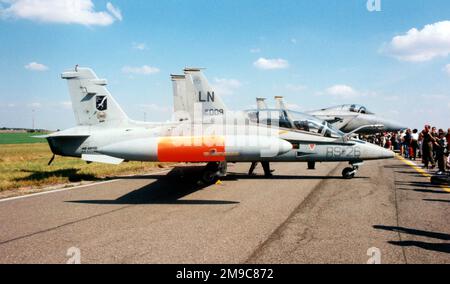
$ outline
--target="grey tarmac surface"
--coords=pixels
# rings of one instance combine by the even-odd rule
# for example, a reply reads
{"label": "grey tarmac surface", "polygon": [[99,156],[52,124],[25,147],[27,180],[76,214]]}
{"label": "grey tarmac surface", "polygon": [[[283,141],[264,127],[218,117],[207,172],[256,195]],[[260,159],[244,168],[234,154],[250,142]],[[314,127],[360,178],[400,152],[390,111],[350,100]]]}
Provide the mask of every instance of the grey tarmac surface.
{"label": "grey tarmac surface", "polygon": [[[246,176],[249,164],[230,165],[228,175],[220,185],[205,187],[197,183],[195,177],[199,172],[199,168],[179,169],[150,176],[125,178],[107,183],[11,200],[0,201],[0,263],[65,263],[69,258],[66,254],[70,247],[80,248],[82,263],[366,263],[369,258],[366,251],[374,246],[380,250],[382,263],[450,263],[450,224],[447,219],[450,212],[450,195],[443,188],[430,185],[426,178],[400,160],[392,160],[366,162],[354,180],[343,180],[340,175],[345,163],[318,164],[315,171],[306,171],[306,164],[288,163],[273,164],[276,176],[270,180],[261,176],[251,177]],[[263,174],[260,165],[256,173]]]}

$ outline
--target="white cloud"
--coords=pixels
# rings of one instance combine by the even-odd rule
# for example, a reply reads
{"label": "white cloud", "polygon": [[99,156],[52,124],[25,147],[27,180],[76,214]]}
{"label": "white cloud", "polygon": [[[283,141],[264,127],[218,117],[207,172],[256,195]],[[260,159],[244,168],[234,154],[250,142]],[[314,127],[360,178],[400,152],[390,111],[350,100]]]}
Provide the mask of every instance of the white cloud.
{"label": "white cloud", "polygon": [[158,68],[146,65],[139,67],[124,66],[122,69],[123,74],[124,73],[131,74],[148,75],[153,74],[160,72],[160,71]]}
{"label": "white cloud", "polygon": [[60,105],[63,109],[71,109],[72,107],[72,102],[70,101],[63,101],[65,102],[61,102]]}
{"label": "white cloud", "polygon": [[122,21],[123,17],[120,9],[114,6],[113,5],[112,3],[108,2],[106,8],[107,6],[107,9],[117,20]]}
{"label": "white cloud", "polygon": [[216,90],[216,92],[220,94],[221,95],[230,95],[234,94],[234,92],[242,86],[242,84],[239,80],[233,79],[218,78],[214,78],[214,82],[213,85]]}
{"label": "white cloud", "polygon": [[254,62],[254,66],[257,68],[264,70],[284,69],[288,68],[289,66],[289,64],[287,60],[281,59],[268,59],[261,57],[256,61]]}
{"label": "white cloud", "polygon": [[249,52],[254,53],[260,53],[261,51],[261,49],[259,48],[254,48],[249,50],[251,51]]}
{"label": "white cloud", "polygon": [[147,49],[147,47],[145,43],[134,43],[132,44],[133,48],[133,49],[142,51]]}
{"label": "white cloud", "polygon": [[326,93],[333,96],[340,98],[347,99],[354,98],[360,96],[360,93],[356,91],[351,87],[347,85],[335,85],[331,87],[330,86],[327,90],[326,88]]}
{"label": "white cloud", "polygon": [[34,102],[29,104],[28,103],[27,107],[35,109],[37,108],[41,108],[42,106],[42,104],[38,102]]}
{"label": "white cloud", "polygon": [[32,62],[24,66],[27,70],[34,71],[47,71],[48,69],[48,67],[42,64],[36,62]]}
{"label": "white cloud", "polygon": [[435,101],[444,100],[450,100],[450,96],[449,95],[441,94],[422,94],[421,97],[425,99],[432,100],[437,100]]}
{"label": "white cloud", "polygon": [[450,21],[443,21],[428,25],[427,25],[421,30],[414,28],[410,29],[406,34],[394,37],[388,45],[382,48],[382,51],[402,61],[417,62],[422,62],[431,60],[437,57],[447,57],[450,53]]}
{"label": "white cloud", "polygon": [[444,72],[446,72],[450,77],[450,64],[447,64],[444,68]]}
{"label": "white cloud", "polygon": [[0,0],[0,2],[9,5],[4,8],[0,6],[0,16],[4,18],[13,18],[24,19],[41,22],[85,25],[89,26],[94,25],[106,26],[111,24],[117,19],[122,21],[122,16],[119,9],[108,2],[107,9],[110,12],[104,11],[95,11],[92,0]]}
{"label": "white cloud", "polygon": [[302,85],[287,84],[285,87],[289,92],[298,93],[304,91],[306,88],[306,86]]}
{"label": "white cloud", "polygon": [[395,96],[396,95],[392,96],[387,96],[383,97],[383,100],[389,102],[393,102],[400,101],[401,98],[399,96]]}

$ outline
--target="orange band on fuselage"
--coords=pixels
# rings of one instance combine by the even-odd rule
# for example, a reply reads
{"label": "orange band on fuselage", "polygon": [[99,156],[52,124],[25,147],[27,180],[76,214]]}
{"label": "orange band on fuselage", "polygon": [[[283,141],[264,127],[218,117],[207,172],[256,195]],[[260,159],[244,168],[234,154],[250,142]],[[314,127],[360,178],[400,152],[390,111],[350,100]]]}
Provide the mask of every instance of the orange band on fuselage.
{"label": "orange band on fuselage", "polygon": [[162,162],[216,162],[225,161],[225,138],[222,136],[209,136],[205,137],[163,137],[158,140],[158,160]]}

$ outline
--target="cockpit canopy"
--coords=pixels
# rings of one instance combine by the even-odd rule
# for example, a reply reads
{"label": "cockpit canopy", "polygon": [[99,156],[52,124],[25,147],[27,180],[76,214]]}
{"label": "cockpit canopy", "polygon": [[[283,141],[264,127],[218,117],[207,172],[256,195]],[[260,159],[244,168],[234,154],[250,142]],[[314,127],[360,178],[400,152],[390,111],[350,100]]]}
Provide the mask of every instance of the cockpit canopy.
{"label": "cockpit canopy", "polygon": [[259,123],[278,127],[298,130],[318,134],[322,136],[339,138],[343,136],[344,133],[334,128],[328,123],[313,116],[303,113],[289,110],[273,109],[264,109],[262,110],[247,110],[246,112],[250,120],[255,123]]}
{"label": "cockpit canopy", "polygon": [[342,105],[328,108],[322,110],[342,110],[347,111],[364,114],[374,114],[371,112],[364,106],[356,104],[344,104],[346,105]]}

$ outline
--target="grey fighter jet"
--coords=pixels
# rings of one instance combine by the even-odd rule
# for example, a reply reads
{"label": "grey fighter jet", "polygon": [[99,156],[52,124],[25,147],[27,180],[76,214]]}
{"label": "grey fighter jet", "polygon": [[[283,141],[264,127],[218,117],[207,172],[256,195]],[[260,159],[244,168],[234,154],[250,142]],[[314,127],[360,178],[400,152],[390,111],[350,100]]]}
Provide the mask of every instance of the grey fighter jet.
{"label": "grey fighter jet", "polygon": [[[383,118],[373,113],[363,106],[355,104],[350,104],[346,105],[342,105],[318,110],[305,112],[320,119],[325,120],[331,124],[336,128],[344,132],[354,132],[360,134],[371,134],[383,132],[396,132],[408,128],[394,121]],[[369,125],[378,125],[378,127],[365,127]]]}
{"label": "grey fighter jet", "polygon": [[[329,123],[307,114],[284,109],[281,100],[277,109],[268,109],[263,99],[258,99],[257,109],[235,112],[228,111],[219,95],[209,84],[201,69],[188,68],[184,70],[184,75],[172,75],[175,103],[178,104],[177,109],[182,111],[185,115],[184,119],[191,119],[198,112],[202,117],[206,117],[210,123],[223,123],[223,121],[233,121],[240,120],[246,123],[256,123],[261,126],[267,125],[271,128],[279,129],[278,136],[291,143],[294,147],[289,151],[276,157],[258,159],[254,161],[287,162],[306,162],[310,163],[321,162],[337,162],[346,161],[350,163],[351,167],[345,168],[342,173],[344,178],[353,178],[363,161],[370,160],[394,158],[393,152],[371,144],[349,137],[351,136],[333,128]],[[179,90],[185,90],[184,94]]]}

